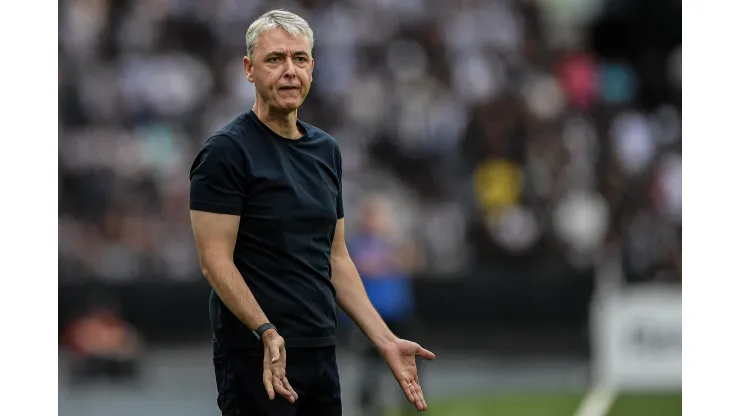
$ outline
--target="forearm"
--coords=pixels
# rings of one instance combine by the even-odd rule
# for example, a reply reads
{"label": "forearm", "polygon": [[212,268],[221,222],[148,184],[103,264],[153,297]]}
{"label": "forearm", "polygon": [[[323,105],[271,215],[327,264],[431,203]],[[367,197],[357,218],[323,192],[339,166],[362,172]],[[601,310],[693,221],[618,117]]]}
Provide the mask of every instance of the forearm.
{"label": "forearm", "polygon": [[332,268],[332,281],[336,290],[338,303],[340,307],[355,323],[370,340],[378,347],[385,345],[396,338],[382,319],[370,301],[354,264],[349,256],[333,257],[331,262]]}
{"label": "forearm", "polygon": [[235,316],[251,330],[255,330],[261,324],[268,322],[268,319],[235,265],[231,262],[224,261],[204,268],[204,274],[207,280],[223,302]]}

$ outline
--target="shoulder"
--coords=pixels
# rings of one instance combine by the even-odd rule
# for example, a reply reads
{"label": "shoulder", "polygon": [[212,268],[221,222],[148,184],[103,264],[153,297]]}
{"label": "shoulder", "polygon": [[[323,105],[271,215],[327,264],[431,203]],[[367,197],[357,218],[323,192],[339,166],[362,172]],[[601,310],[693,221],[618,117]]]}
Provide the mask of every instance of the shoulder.
{"label": "shoulder", "polygon": [[244,163],[243,150],[236,138],[227,134],[218,133],[208,138],[194,158],[190,171],[191,178],[198,172],[219,172],[225,170],[241,170]]}
{"label": "shoulder", "polygon": [[229,134],[218,133],[206,139],[198,155],[200,157],[208,155],[212,155],[220,157],[232,157],[238,154],[242,147],[237,137]]}
{"label": "shoulder", "polygon": [[313,125],[301,121],[301,122],[307,130],[308,135],[314,143],[319,143],[326,152],[330,151],[335,164],[341,166],[341,161],[342,157],[339,142],[331,135],[325,131]]}
{"label": "shoulder", "polygon": [[249,113],[243,113],[238,116],[222,127],[212,135],[209,141],[216,137],[228,138],[232,143],[230,144],[238,146],[242,145],[246,142],[244,139],[254,134],[254,127],[250,122]]}
{"label": "shoulder", "polygon": [[247,151],[250,146],[254,141],[254,137],[257,133],[252,123],[248,113],[243,113],[222,127],[206,140],[203,146],[203,150],[216,152],[221,151],[227,151],[239,153],[243,153]]}
{"label": "shoulder", "polygon": [[338,150],[339,146],[338,141],[331,135],[325,131],[315,126],[305,122],[301,121],[301,122],[306,129],[308,134],[312,139],[325,142]]}

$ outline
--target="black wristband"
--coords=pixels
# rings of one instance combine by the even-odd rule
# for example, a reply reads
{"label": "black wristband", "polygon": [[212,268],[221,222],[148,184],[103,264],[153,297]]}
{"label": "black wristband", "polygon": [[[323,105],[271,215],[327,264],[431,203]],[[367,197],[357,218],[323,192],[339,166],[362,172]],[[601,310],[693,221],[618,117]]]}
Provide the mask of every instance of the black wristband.
{"label": "black wristband", "polygon": [[268,322],[259,326],[253,333],[257,339],[261,341],[264,333],[265,332],[270,329],[274,329],[277,331],[275,326],[272,324]]}

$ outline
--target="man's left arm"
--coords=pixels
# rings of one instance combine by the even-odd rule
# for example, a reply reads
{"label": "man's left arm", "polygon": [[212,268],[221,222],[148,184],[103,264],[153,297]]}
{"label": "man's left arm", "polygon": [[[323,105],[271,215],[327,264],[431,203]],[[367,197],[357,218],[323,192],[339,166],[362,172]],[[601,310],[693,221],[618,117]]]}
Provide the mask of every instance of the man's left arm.
{"label": "man's left arm", "polygon": [[380,351],[406,395],[408,400],[416,406],[417,410],[426,410],[427,406],[419,382],[415,359],[416,354],[428,360],[434,359],[434,353],[422,348],[419,344],[399,338],[393,334],[373,306],[368,297],[356,267],[349,254],[344,237],[344,218],[337,221],[331,256],[332,281],[336,290],[338,303],[340,307],[355,323]]}

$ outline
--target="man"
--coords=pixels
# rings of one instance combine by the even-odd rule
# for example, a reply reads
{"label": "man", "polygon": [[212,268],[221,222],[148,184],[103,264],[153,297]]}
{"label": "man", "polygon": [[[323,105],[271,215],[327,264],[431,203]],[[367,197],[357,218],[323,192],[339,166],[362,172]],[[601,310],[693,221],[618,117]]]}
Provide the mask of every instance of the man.
{"label": "man", "polygon": [[[393,233],[395,223],[389,202],[383,195],[373,195],[364,201],[362,213],[362,226],[360,232],[348,241],[349,251],[356,264],[369,298],[374,306],[391,330],[399,334],[408,334],[413,326],[411,322],[413,314],[413,292],[410,280],[411,272],[417,262],[416,249],[404,241],[399,241]],[[364,415],[385,414],[382,408],[383,402],[379,396],[380,381],[378,372],[382,359],[372,345],[366,342],[361,342],[360,354],[364,360],[359,392],[360,404]]]}
{"label": "man", "polygon": [[255,84],[256,100],[252,110],[238,117],[208,140],[192,165],[190,206],[192,223],[201,269],[212,287],[210,306],[214,338],[214,363],[218,392],[218,404],[223,415],[341,415],[341,399],[335,352],[336,304],[340,306],[378,348],[407,397],[419,411],[427,409],[416,371],[415,355],[432,360],[435,355],[415,343],[394,336],[370,303],[345,244],[341,178],[341,156],[335,139],[319,129],[297,119],[297,111],[309,92],[314,64],[312,56],[313,34],[306,21],[294,14],[279,10],[266,13],[250,26],[246,34],[247,52],[243,67],[248,80]]}

